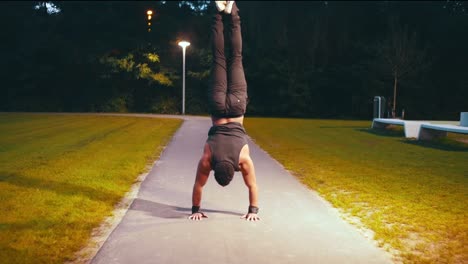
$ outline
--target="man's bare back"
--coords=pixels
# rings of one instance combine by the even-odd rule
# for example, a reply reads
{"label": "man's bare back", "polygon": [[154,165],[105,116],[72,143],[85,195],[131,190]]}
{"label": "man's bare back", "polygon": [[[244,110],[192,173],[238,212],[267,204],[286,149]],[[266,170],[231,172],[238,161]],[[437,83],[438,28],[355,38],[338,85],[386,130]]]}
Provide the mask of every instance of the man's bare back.
{"label": "man's bare back", "polygon": [[243,116],[233,118],[221,117],[216,117],[212,116],[211,118],[212,120],[212,124],[215,125],[219,125],[226,124],[231,122],[235,122],[239,123],[243,125],[244,115],[241,115]]}

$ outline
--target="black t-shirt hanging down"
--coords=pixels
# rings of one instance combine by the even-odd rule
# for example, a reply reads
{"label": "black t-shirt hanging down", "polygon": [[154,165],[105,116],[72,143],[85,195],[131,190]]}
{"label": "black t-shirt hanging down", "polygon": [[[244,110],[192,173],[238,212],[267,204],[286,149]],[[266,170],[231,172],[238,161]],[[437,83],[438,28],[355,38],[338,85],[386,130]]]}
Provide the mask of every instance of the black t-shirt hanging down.
{"label": "black t-shirt hanging down", "polygon": [[241,123],[235,122],[231,122],[225,124],[213,126],[209,129],[207,143],[209,144],[212,156],[211,164],[214,169],[216,162],[227,161],[233,164],[235,171],[240,171],[239,162],[239,156],[242,149],[247,143],[247,136],[246,132],[244,128]]}

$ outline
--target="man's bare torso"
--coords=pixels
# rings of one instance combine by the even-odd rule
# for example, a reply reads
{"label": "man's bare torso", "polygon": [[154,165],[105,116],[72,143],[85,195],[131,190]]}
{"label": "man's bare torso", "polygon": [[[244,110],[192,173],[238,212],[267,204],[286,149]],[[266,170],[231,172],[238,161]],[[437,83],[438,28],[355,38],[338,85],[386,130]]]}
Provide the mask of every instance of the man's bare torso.
{"label": "man's bare torso", "polygon": [[211,118],[212,120],[212,124],[215,125],[220,125],[232,122],[236,122],[241,124],[243,125],[244,116],[242,115],[243,116],[233,118],[229,118],[223,117],[220,118],[212,116]]}

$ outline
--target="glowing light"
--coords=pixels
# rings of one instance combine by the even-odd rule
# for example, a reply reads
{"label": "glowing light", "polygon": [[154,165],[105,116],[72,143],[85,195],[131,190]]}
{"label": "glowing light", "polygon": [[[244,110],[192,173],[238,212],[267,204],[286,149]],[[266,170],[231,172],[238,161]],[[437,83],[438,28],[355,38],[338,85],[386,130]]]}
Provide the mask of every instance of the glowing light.
{"label": "glowing light", "polygon": [[147,16],[148,14],[149,16],[153,14],[153,11],[152,10],[148,10],[147,12]]}
{"label": "glowing light", "polygon": [[151,26],[151,22],[148,22],[148,26]]}
{"label": "glowing light", "polygon": [[41,2],[43,3],[39,3],[36,5],[34,7],[35,10],[38,10],[42,8],[46,8],[47,12],[49,15],[54,14],[61,12],[61,9],[54,4],[55,3],[49,2]]}
{"label": "glowing light", "polygon": [[181,41],[177,44],[182,47],[183,53],[183,77],[182,90],[183,88],[182,95],[183,93],[182,100],[182,114],[185,115],[185,55],[186,47],[190,45],[190,43],[186,41]]}
{"label": "glowing light", "polygon": [[190,43],[186,41],[181,41],[177,44],[183,48],[184,48],[191,45],[190,44]]}
{"label": "glowing light", "polygon": [[152,16],[150,15],[148,15],[148,20],[151,20]]}

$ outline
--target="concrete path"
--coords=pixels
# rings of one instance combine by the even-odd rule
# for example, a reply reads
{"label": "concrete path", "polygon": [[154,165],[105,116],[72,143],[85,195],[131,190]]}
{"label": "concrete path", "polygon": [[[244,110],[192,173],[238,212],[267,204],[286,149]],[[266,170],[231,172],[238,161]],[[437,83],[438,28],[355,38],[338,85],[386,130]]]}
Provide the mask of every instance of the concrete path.
{"label": "concrete path", "polygon": [[191,209],[191,197],[196,169],[211,123],[209,118],[187,117],[180,128],[142,184],[137,197],[120,223],[111,234],[92,261],[93,264],[126,263],[130,264],[159,263],[259,263],[391,263],[390,255],[375,246],[373,242],[367,239],[352,226],[341,220],[336,210],[314,192],[306,188],[256,145],[250,142],[251,154],[255,164],[259,189],[260,222],[248,222],[239,218],[248,210],[248,193],[240,173],[236,173],[233,183],[224,188],[218,185],[211,175],[203,193],[202,210],[208,214],[209,218],[202,221],[191,221],[187,219]]}

